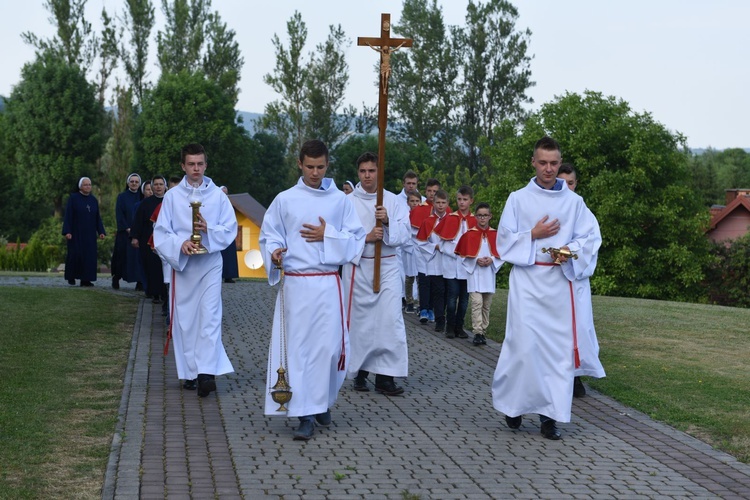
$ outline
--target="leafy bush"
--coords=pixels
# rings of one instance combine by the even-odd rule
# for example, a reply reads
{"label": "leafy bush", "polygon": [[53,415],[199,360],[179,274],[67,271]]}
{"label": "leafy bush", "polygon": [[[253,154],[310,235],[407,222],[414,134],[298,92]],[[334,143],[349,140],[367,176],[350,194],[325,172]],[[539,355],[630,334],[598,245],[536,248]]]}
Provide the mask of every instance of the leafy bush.
{"label": "leafy bush", "polygon": [[704,284],[707,291],[708,300],[714,304],[738,307],[750,307],[750,295],[748,291],[750,287],[750,232],[744,236],[731,242],[713,244],[710,253],[713,258],[705,273],[706,277]]}

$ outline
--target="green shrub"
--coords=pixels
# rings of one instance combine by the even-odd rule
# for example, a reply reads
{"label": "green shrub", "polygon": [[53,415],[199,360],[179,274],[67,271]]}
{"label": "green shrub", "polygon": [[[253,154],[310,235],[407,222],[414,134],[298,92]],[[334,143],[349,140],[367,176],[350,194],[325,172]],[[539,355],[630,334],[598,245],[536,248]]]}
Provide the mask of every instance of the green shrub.
{"label": "green shrub", "polygon": [[710,252],[713,258],[705,273],[706,277],[705,284],[709,301],[714,304],[746,308],[750,307],[750,263],[750,232],[744,236],[730,243],[732,244],[718,243],[713,244]]}

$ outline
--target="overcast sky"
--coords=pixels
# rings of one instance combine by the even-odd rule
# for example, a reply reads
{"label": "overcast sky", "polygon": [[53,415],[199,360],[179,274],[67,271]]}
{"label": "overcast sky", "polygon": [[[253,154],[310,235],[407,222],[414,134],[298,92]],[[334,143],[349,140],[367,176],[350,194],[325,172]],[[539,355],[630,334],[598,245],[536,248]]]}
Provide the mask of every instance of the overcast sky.
{"label": "overcast sky", "polygon": [[[750,0],[531,0],[515,1],[521,14],[516,27],[531,29],[532,78],[537,85],[529,91],[535,102],[532,109],[568,91],[580,93],[587,89],[622,98],[637,112],[649,112],[670,130],[685,134],[690,148],[750,147],[749,127],[750,103],[747,89],[750,85]],[[394,24],[399,22],[402,0],[279,0],[272,2],[249,0],[213,0],[213,10],[218,10],[229,27],[235,30],[245,60],[238,106],[243,111],[262,112],[266,103],[278,98],[261,79],[274,68],[273,33],[286,40],[286,22],[297,9],[308,27],[307,52],[326,38],[329,24],[340,24],[353,42],[346,56],[351,69],[347,101],[360,108],[363,101],[372,106],[377,102],[375,65],[379,56],[368,48],[356,46],[356,36],[379,36],[380,13],[390,13]],[[21,67],[35,57],[32,48],[24,44],[19,35],[27,30],[47,38],[54,32],[42,0],[0,0],[4,21],[0,36],[1,54],[0,95],[8,96],[20,78]],[[87,4],[88,19],[98,27],[102,6],[110,12],[123,12],[124,0],[89,0]],[[440,0],[447,25],[463,25],[467,0]],[[162,18],[161,0],[154,0],[158,27]],[[155,64],[150,69],[152,81],[160,73]],[[155,54],[155,40],[151,42],[151,52]]]}

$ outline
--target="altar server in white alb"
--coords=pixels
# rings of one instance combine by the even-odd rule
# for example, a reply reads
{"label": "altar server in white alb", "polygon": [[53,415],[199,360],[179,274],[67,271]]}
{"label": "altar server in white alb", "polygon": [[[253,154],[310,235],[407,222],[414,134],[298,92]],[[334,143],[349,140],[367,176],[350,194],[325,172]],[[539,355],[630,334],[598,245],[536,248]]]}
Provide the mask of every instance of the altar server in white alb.
{"label": "altar server in white alb", "polygon": [[[563,180],[556,177],[561,163],[560,145],[552,138],[545,137],[536,142],[532,159],[536,174],[526,187],[511,193],[505,205],[498,228],[497,249],[503,260],[514,265],[510,276],[506,331],[492,386],[493,406],[506,415],[506,424],[513,429],[520,428],[523,414],[535,413],[540,415],[542,436],[555,440],[562,437],[555,422],[570,422],[574,372],[580,365],[577,342],[578,333],[588,328],[589,316],[579,314],[574,282],[593,275],[601,240],[598,223],[582,198],[567,188]],[[577,255],[576,259],[541,252],[544,247],[568,250]]]}
{"label": "altar server in white alb", "polygon": [[[400,197],[388,191],[383,191],[383,204],[376,207],[378,166],[378,156],[368,151],[357,159],[359,182],[350,197],[367,234],[362,254],[342,269],[348,315],[351,350],[351,359],[349,363],[349,376],[354,378],[354,390],[369,391],[367,380],[369,373],[375,373],[375,392],[391,396],[402,394],[405,390],[394,382],[394,377],[406,377],[408,373],[408,349],[401,304],[402,290],[402,278],[397,249],[407,244],[411,238],[411,228],[407,206]],[[375,244],[381,240],[380,285],[378,294],[373,291]],[[376,227],[376,220],[382,221],[382,227]]]}
{"label": "altar server in white alb", "polygon": [[[233,372],[233,368],[222,343],[222,299],[221,295],[222,267],[221,253],[237,236],[237,223],[235,213],[227,197],[204,173],[207,166],[207,158],[204,148],[199,144],[188,144],[181,150],[181,166],[186,175],[178,185],[165,193],[153,234],[155,251],[170,265],[170,323],[178,376],[185,381],[183,387],[189,390],[198,389],[198,395],[204,397],[216,389],[215,376]],[[202,202],[194,226],[202,236],[202,244],[208,252],[203,254],[197,253],[198,245],[191,240],[194,224],[191,205],[193,199]]]}
{"label": "altar server in white alb", "polygon": [[[302,175],[295,186],[277,195],[265,214],[260,233],[260,245],[270,285],[280,282],[282,267],[284,272],[283,296],[285,345],[281,343],[281,294],[277,297],[269,356],[265,405],[265,414],[298,417],[301,423],[294,433],[294,440],[309,440],[314,432],[315,424],[327,426],[331,423],[331,408],[345,379],[349,353],[349,342],[342,286],[338,271],[339,267],[358,258],[361,254],[365,239],[365,232],[349,197],[337,188],[332,179],[324,177],[328,166],[328,149],[322,141],[312,140],[303,144],[297,161]],[[278,368],[284,363],[292,393],[291,401],[286,404],[288,412],[278,412],[279,405],[271,398],[271,388],[276,382]]]}

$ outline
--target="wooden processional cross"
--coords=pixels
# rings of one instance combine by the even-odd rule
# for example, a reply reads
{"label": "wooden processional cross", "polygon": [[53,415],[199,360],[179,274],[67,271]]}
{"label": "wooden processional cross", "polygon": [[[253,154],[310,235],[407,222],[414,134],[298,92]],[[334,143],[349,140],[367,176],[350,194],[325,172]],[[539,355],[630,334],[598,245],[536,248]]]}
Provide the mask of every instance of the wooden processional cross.
{"label": "wooden processional cross", "polygon": [[[392,53],[403,47],[411,47],[413,39],[390,38],[390,14],[382,13],[381,18],[381,32],[380,37],[358,37],[358,46],[367,46],[380,53],[379,91],[378,108],[378,163],[377,186],[376,206],[383,206],[385,149],[385,141],[387,122],[388,92],[388,83],[391,72],[390,60]],[[375,247],[373,286],[373,291],[378,294],[380,290],[380,266],[382,241],[377,241]],[[377,220],[376,227],[382,227],[381,221]]]}

